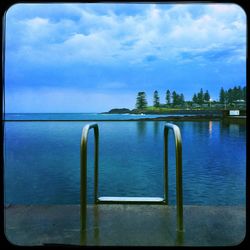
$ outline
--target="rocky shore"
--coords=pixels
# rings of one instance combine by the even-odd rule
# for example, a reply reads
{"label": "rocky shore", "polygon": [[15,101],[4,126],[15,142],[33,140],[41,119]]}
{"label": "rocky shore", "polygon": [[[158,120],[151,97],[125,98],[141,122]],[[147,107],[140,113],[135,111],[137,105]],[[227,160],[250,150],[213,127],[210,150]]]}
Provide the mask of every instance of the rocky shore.
{"label": "rocky shore", "polygon": [[100,114],[142,114],[140,113],[147,114],[151,114],[155,115],[156,114],[165,115],[169,115],[173,114],[175,115],[179,114],[181,115],[185,114],[204,115],[213,115],[222,116],[223,112],[222,110],[201,110],[181,109],[171,110],[171,109],[166,111],[158,110],[142,110],[132,109],[132,110],[125,108],[115,108],[113,109],[112,109],[107,112],[103,112]]}
{"label": "rocky shore", "polygon": [[146,117],[130,119],[126,120],[127,121],[212,121],[234,122],[239,123],[246,123],[246,111],[244,110],[241,111],[241,115],[236,117],[237,116],[229,116],[228,112],[230,111],[226,110],[211,110],[213,109],[207,110],[180,110],[158,111],[153,111],[147,110],[142,112],[135,109],[131,110],[126,108],[115,108],[107,112],[103,112],[103,114],[140,114],[142,113],[146,115],[149,114],[158,115],[156,114],[163,115],[170,115],[166,117],[162,117],[148,118]]}

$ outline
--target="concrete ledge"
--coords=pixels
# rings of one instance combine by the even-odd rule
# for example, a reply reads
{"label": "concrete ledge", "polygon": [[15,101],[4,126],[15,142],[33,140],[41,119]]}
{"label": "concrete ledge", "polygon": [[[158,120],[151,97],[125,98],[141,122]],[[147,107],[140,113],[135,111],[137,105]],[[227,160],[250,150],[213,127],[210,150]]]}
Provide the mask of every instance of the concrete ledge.
{"label": "concrete ledge", "polygon": [[[177,245],[188,246],[231,246],[239,244],[244,238],[246,229],[245,207],[241,206],[184,206],[184,224],[185,232],[181,234],[176,232],[176,210],[175,206],[158,205],[122,205],[88,205],[87,233],[87,241],[86,245],[114,246],[173,246]],[[12,244],[30,246],[30,245],[57,244],[67,244],[80,245],[80,224],[79,220],[80,216],[80,205],[13,205],[4,209],[5,215],[5,234],[7,238]]]}

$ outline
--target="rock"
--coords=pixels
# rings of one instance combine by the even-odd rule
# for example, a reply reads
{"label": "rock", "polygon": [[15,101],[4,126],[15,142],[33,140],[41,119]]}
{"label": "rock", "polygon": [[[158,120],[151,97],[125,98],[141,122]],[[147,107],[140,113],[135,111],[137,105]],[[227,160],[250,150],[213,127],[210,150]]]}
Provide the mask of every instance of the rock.
{"label": "rock", "polygon": [[124,108],[116,108],[112,109],[109,111],[105,113],[112,114],[121,114],[130,113],[131,112],[130,109]]}

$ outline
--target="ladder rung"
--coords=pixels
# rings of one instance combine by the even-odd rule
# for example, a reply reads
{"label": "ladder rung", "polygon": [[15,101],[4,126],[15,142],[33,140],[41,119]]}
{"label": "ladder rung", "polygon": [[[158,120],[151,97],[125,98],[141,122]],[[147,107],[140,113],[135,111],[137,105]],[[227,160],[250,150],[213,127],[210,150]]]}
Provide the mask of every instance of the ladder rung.
{"label": "ladder rung", "polygon": [[158,197],[99,197],[98,199],[98,203],[115,203],[113,204],[122,203],[137,203],[158,204],[160,203],[165,204],[165,202],[164,198]]}

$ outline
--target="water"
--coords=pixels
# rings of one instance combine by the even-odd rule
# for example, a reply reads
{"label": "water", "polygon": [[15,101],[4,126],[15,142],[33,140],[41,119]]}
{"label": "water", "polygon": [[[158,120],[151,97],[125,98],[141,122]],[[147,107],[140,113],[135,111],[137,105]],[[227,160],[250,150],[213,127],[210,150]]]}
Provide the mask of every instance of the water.
{"label": "water", "polygon": [[[8,120],[62,120],[127,120],[132,119],[153,118],[160,117],[177,116],[184,116],[184,114],[150,114],[144,115],[146,114],[110,114],[90,113],[6,113],[5,115],[5,119]],[[185,114],[185,116],[194,116],[194,114]]]}
{"label": "water", "polygon": [[[5,122],[4,151],[4,187],[5,203],[20,204],[79,204],[80,141],[82,129],[88,122],[15,122]],[[245,204],[246,174],[246,125],[234,124],[224,124],[218,121],[209,122],[174,122],[181,128],[183,147],[183,186],[184,204],[209,205],[240,205]],[[165,122],[159,121],[115,121],[98,121],[100,133],[100,152],[99,191],[101,196],[163,196],[163,129]],[[93,132],[91,131],[89,136],[88,155],[88,202],[93,203],[93,159],[94,145]],[[175,204],[175,157],[174,146],[169,146],[169,204]],[[174,145],[172,133],[170,133],[169,145]]]}

